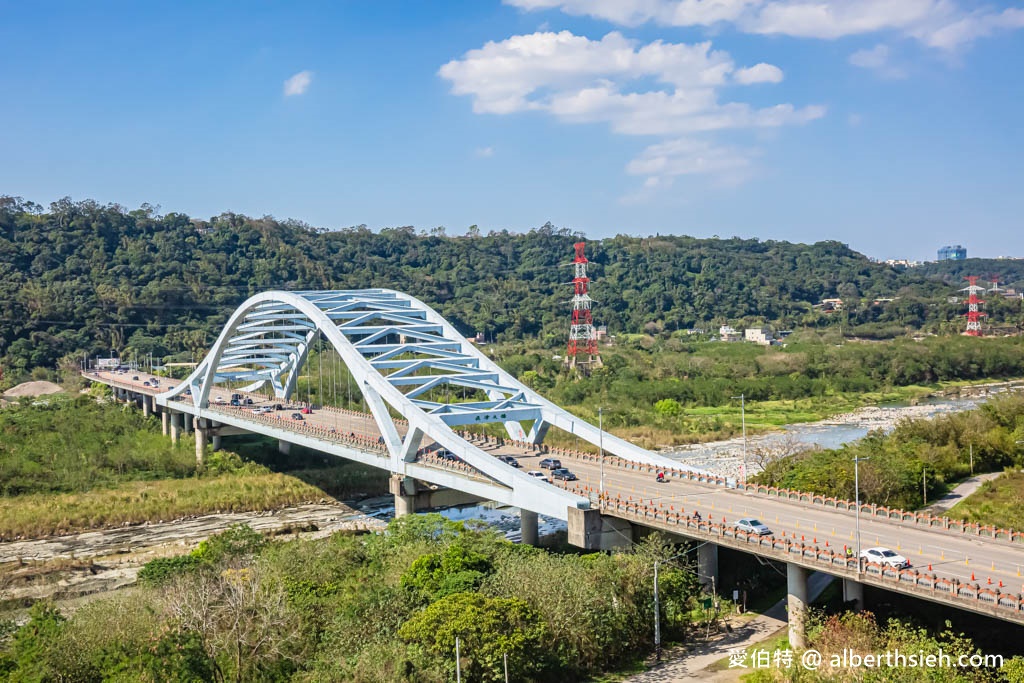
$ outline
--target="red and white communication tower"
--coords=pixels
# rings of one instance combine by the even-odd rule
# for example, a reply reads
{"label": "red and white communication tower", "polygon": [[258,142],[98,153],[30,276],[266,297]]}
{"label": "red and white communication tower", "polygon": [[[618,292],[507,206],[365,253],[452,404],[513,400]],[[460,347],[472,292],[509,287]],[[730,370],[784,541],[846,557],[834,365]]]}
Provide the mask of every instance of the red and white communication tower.
{"label": "red and white communication tower", "polygon": [[[589,280],[587,273],[588,260],[585,255],[585,242],[575,243],[574,277],[573,281],[574,289],[572,318],[569,337],[566,362],[571,368],[579,364],[600,365],[600,358],[597,348],[597,334],[593,322],[591,308],[592,301],[588,294]],[[578,358],[581,354],[586,355],[583,359]]]}
{"label": "red and white communication tower", "polygon": [[981,318],[987,315],[980,311],[980,307],[984,302],[977,297],[979,293],[985,291],[984,287],[978,285],[979,276],[966,276],[970,286],[961,290],[968,292],[968,300],[967,325],[965,334],[969,336],[981,337],[982,333]]}

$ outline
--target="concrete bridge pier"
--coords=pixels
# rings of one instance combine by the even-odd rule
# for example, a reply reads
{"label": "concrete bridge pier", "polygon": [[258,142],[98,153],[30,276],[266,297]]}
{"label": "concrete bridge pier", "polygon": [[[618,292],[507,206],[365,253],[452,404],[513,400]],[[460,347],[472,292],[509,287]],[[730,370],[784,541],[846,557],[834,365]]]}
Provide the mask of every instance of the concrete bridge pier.
{"label": "concrete bridge pier", "polygon": [[165,408],[160,410],[162,427],[162,433],[165,437],[169,435],[169,411]]}
{"label": "concrete bridge pier", "polygon": [[193,421],[195,419],[193,415],[186,413],[182,413],[183,423],[183,431],[185,434],[189,434],[194,426]]}
{"label": "concrete bridge pier", "polygon": [[396,474],[392,476],[389,483],[390,491],[394,495],[395,503],[395,516],[396,518],[414,514],[416,510],[416,481],[411,478]]}
{"label": "concrete bridge pier", "polygon": [[222,446],[222,436],[216,433],[212,435],[211,442],[212,449],[215,451],[221,450]]}
{"label": "concrete bridge pier", "polygon": [[787,572],[789,641],[791,647],[795,649],[804,649],[807,645],[805,623],[808,595],[808,569],[792,563],[787,563]]}
{"label": "concrete bridge pier", "polygon": [[278,452],[287,456],[290,452],[291,443],[283,440],[278,440]]}
{"label": "concrete bridge pier", "polygon": [[185,417],[182,413],[174,411],[169,411],[170,431],[170,435],[173,443],[176,444],[179,442],[183,419]]}
{"label": "concrete bridge pier", "polygon": [[848,579],[843,579],[843,598],[844,602],[856,601],[852,609],[857,612],[861,611],[864,607],[864,586],[862,583]]}
{"label": "concrete bridge pier", "polygon": [[195,431],[196,457],[197,466],[202,466],[204,461],[206,445],[207,445],[207,434],[208,430],[198,425],[197,424]]}
{"label": "concrete bridge pier", "polygon": [[151,397],[142,393],[141,397],[142,409],[144,417],[149,417],[152,411],[151,406]]}
{"label": "concrete bridge pier", "polygon": [[708,542],[698,546],[697,552],[697,569],[701,583],[705,585],[718,583],[718,570],[719,566],[718,549],[718,545]]}
{"label": "concrete bridge pier", "polygon": [[520,510],[521,524],[521,543],[525,545],[537,546],[539,538],[538,513],[522,509]]}

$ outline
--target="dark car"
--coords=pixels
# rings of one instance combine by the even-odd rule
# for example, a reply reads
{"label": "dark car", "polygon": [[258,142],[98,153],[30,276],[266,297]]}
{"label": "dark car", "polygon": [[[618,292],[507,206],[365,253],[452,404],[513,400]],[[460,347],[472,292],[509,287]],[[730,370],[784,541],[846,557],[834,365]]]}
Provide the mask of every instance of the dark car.
{"label": "dark car", "polygon": [[558,469],[562,467],[561,463],[559,459],[551,458],[545,458],[540,461],[539,466],[543,469],[549,469],[554,470]]}
{"label": "dark car", "polygon": [[137,381],[139,380],[139,376],[133,376],[132,379],[133,381]]}
{"label": "dark car", "polygon": [[150,381],[144,381],[143,384],[143,386],[147,386],[147,387],[151,386],[151,385]]}
{"label": "dark car", "polygon": [[229,405],[237,407],[241,405],[241,402],[236,398],[232,398]]}
{"label": "dark car", "polygon": [[246,397],[248,398],[245,398],[244,403],[247,405],[251,405],[253,404],[253,400],[254,399]]}
{"label": "dark car", "polygon": [[566,481],[573,481],[577,479],[576,475],[566,468],[557,468],[552,470],[551,475],[551,479],[558,479]]}
{"label": "dark car", "polygon": [[241,400],[242,396],[241,395],[237,393],[233,393],[231,396],[231,399],[236,400]]}
{"label": "dark car", "polygon": [[294,420],[301,421],[304,419],[302,414],[297,412],[291,414],[291,418]]}
{"label": "dark car", "polygon": [[512,456],[498,456],[498,460],[513,467],[517,468],[521,467],[521,466],[516,458]]}

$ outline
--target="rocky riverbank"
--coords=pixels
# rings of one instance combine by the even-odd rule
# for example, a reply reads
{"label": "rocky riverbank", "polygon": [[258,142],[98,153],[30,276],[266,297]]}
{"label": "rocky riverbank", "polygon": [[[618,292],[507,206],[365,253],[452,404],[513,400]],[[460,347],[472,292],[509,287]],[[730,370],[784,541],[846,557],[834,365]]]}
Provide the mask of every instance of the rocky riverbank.
{"label": "rocky riverbank", "polygon": [[4,543],[0,544],[0,604],[11,606],[26,605],[41,598],[70,599],[119,588],[133,584],[140,568],[152,559],[186,553],[201,541],[236,524],[246,524],[265,534],[292,534],[296,537],[316,538],[342,530],[371,531],[384,529],[386,522],[342,504],[308,504],[270,511],[205,515],[176,521],[115,528],[70,535]]}
{"label": "rocky riverbank", "polygon": [[[1024,390],[1024,382],[1014,381],[956,388],[941,393],[943,397],[924,400],[915,405],[868,406],[818,422],[790,425],[782,431],[748,437],[746,445],[746,465],[748,477],[760,471],[759,460],[789,455],[809,448],[826,447],[831,448],[861,438],[871,431],[893,429],[901,419],[927,419],[943,414],[973,409],[989,397],[1008,391]],[[706,470],[722,476],[742,479],[744,466],[744,443],[742,437],[681,447],[663,449],[662,454],[689,466]]]}

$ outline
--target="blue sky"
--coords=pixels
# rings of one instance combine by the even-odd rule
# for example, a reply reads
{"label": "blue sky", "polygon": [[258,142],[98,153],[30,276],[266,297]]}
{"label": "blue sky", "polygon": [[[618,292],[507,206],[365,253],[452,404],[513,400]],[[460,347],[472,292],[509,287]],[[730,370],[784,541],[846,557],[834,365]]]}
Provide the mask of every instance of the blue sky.
{"label": "blue sky", "polygon": [[739,236],[797,241],[840,240],[876,258],[932,259],[941,244],[962,243],[976,256],[1024,255],[1024,2],[968,0],[529,0],[278,2],[0,2],[0,191],[45,204],[66,195],[135,207],[145,202],[204,218],[224,211],[295,218],[323,227],[412,225],[461,233],[468,225],[523,232],[548,220],[596,238],[621,233]]}

